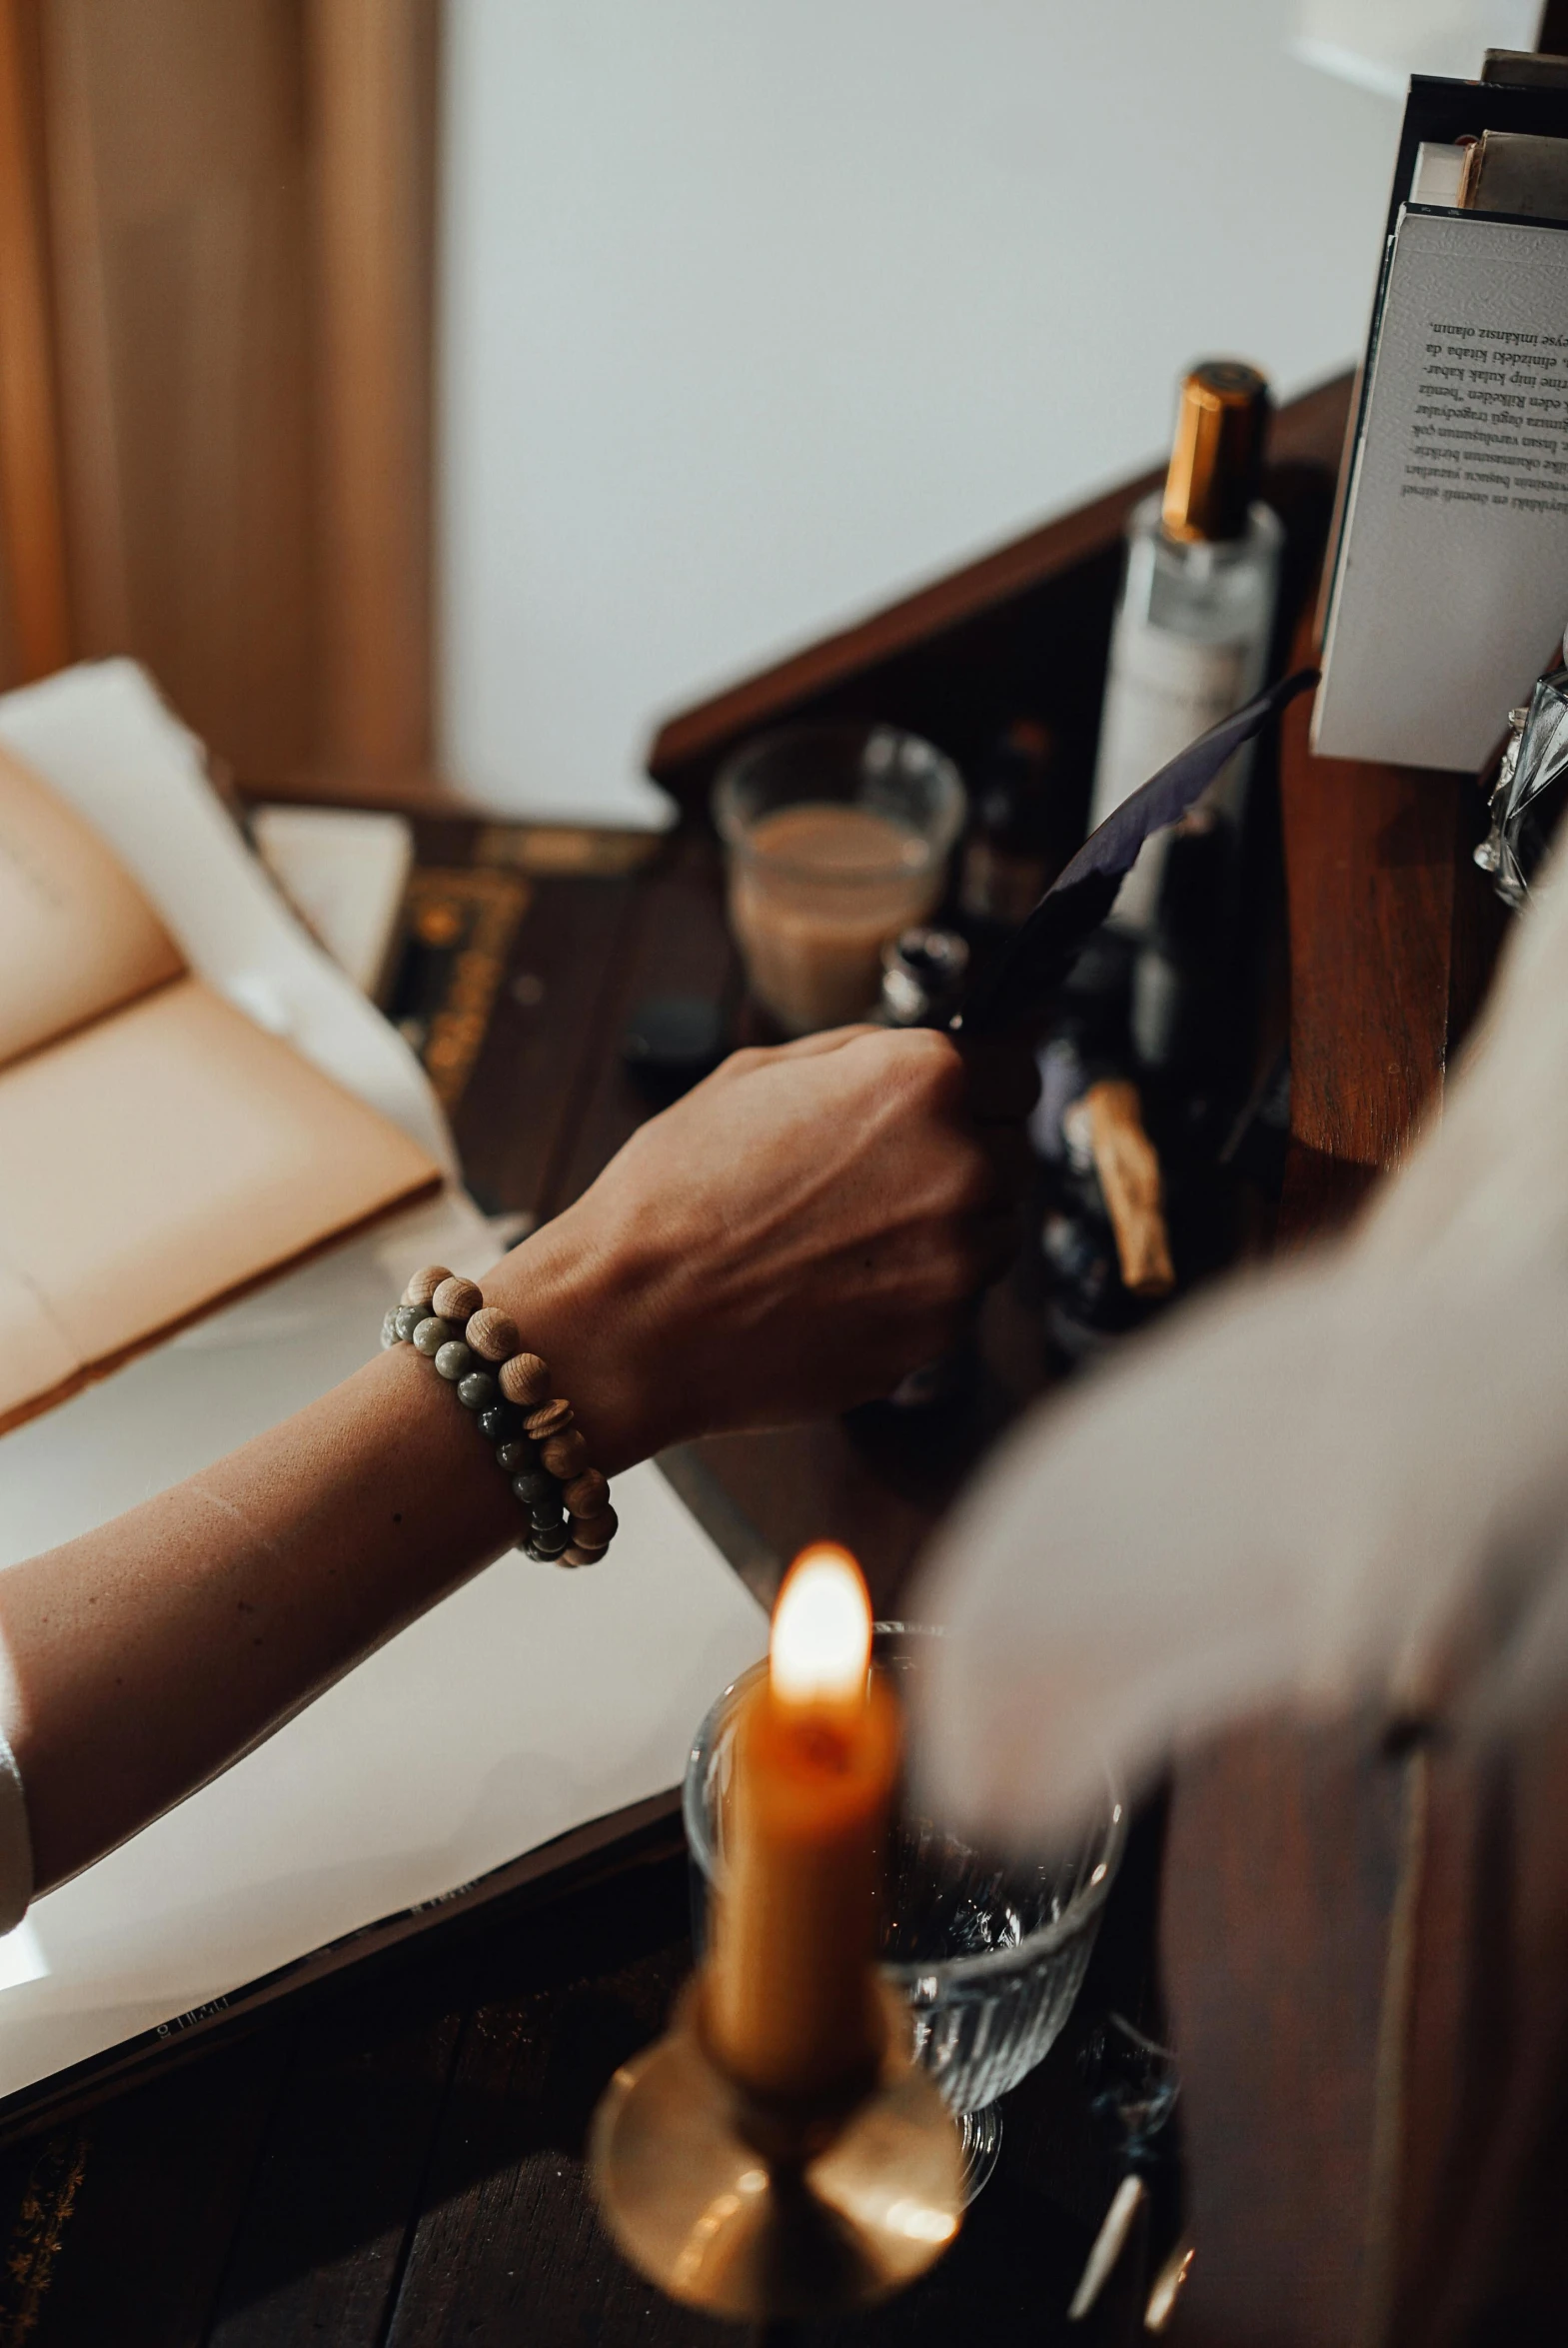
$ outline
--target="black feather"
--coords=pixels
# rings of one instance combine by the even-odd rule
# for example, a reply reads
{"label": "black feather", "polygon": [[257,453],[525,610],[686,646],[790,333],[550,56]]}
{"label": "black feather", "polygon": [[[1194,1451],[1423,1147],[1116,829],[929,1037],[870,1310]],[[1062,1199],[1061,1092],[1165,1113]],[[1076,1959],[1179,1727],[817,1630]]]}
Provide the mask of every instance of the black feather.
{"label": "black feather", "polygon": [[1147,838],[1182,818],[1237,750],[1259,734],[1296,696],[1318,682],[1318,671],[1306,668],[1278,683],[1201,736],[1118,806],[1084,843],[1040,900],[993,967],[978,980],[948,1025],[965,1036],[995,1032],[1042,1008],[1069,972],[1084,944],[1110,911],[1122,882]]}

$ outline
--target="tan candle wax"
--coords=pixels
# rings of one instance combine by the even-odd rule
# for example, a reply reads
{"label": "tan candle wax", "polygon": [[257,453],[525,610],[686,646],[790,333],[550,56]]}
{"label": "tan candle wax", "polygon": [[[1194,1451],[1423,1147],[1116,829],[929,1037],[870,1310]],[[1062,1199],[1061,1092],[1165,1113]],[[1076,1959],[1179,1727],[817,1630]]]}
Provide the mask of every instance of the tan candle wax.
{"label": "tan candle wax", "polygon": [[881,947],[932,911],[942,878],[919,834],[886,814],[859,805],[804,802],[766,814],[750,827],[732,865],[731,915],[756,995],[786,1029],[801,1034],[861,1019],[878,999]]}
{"label": "tan candle wax", "polygon": [[703,2001],[704,2029],[712,2052],[729,2075],[760,2095],[826,2102],[867,2080],[880,2056],[883,2028],[874,1972],[886,1839],[899,1755],[899,1709],[889,1688],[867,1670],[871,1614],[857,1567],[846,1552],[825,1546],[805,1551],[786,1578],[777,1607],[770,1670],[746,1696],[737,1726],[725,1864]]}

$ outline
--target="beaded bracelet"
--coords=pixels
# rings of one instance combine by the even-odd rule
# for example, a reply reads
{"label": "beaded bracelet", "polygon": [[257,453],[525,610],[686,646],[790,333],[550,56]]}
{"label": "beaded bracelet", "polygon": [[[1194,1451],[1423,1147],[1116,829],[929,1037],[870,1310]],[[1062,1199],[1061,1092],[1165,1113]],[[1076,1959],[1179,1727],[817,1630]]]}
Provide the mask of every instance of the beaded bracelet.
{"label": "beaded bracelet", "polygon": [[541,1356],[521,1349],[518,1327],[507,1313],[485,1304],[479,1285],[437,1265],[424,1267],[409,1282],[401,1302],[386,1314],[381,1337],[384,1349],[406,1342],[433,1359],[438,1374],[454,1385],[530,1517],[530,1530],[519,1546],[532,1558],[574,1567],[599,1561],[619,1526],[606,1477],[590,1464],[587,1442],[566,1399],[550,1396],[551,1373]]}

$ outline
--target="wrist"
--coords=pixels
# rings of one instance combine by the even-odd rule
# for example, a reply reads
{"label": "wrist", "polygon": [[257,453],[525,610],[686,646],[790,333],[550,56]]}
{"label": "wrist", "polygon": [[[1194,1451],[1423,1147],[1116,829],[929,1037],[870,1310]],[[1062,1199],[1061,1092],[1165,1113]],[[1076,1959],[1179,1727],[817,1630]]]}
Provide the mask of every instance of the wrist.
{"label": "wrist", "polygon": [[652,1402],[654,1382],[646,1373],[647,1325],[646,1282],[632,1250],[596,1242],[573,1207],[545,1225],[501,1260],[482,1281],[487,1301],[500,1306],[515,1319],[524,1345],[550,1363],[553,1391],[568,1398],[590,1444],[596,1463],[612,1478],[669,1440]]}

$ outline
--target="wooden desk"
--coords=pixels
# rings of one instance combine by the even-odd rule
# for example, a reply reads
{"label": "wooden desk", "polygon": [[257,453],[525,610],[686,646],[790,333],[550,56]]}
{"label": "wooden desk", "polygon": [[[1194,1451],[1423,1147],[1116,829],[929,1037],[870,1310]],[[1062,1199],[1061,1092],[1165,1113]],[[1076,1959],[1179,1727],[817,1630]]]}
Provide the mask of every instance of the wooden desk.
{"label": "wooden desk", "polygon": [[[613,2254],[595,2219],[580,2157],[590,2111],[615,2064],[658,2031],[689,1961],[686,1861],[673,1823],[545,1901],[517,1896],[289,2002],[240,2038],[215,2043],[138,2087],[0,2154],[0,2348],[258,2348],[326,2340],[336,2348],[433,2348],[465,2340],[520,2348],[717,2343],[740,2336],[660,2301]],[[628,1007],[648,991],[724,987],[731,969],[713,849],[701,839],[677,843],[643,879],[540,879],[519,935],[503,1000],[457,1121],[472,1179],[489,1204],[550,1214],[571,1200],[646,1112],[614,1049]],[[1078,2033],[1072,2028],[1011,2104],[1001,2165],[953,2256],[895,2306],[832,2337],[899,2344],[1065,2337],[1062,2310],[1109,2191],[1103,2151],[1088,2133],[1074,2067]],[[961,1469],[935,1483],[913,1454],[835,1425],[702,1446],[686,1469],[715,1478],[748,1522],[749,1573],[761,1586],[807,1533],[849,1539],[867,1559],[879,1603],[892,1604],[910,1556]],[[1126,1866],[1079,2013],[1138,2005],[1146,1986],[1155,1858],[1147,1832]],[[1016,1289],[992,1304],[986,1340],[1001,1377],[988,1423],[1037,1377],[1036,1316]],[[1087,2347],[1129,2335],[1126,2294],[1072,2336]],[[456,862],[472,841],[459,831],[426,846]]]}

